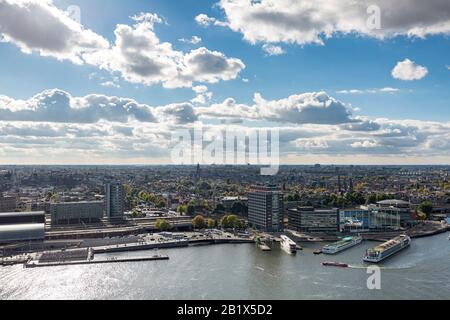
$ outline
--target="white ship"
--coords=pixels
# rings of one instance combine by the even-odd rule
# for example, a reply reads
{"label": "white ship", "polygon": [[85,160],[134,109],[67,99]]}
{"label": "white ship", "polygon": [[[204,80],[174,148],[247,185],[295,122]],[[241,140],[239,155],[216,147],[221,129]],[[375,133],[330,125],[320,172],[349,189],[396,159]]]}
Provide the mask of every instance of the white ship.
{"label": "white ship", "polygon": [[376,247],[372,249],[367,250],[366,254],[363,260],[366,262],[374,263],[378,263],[384,260],[398,252],[410,246],[411,240],[410,236],[405,235],[401,235]]}
{"label": "white ship", "polygon": [[288,253],[293,255],[297,253],[297,244],[292,240],[288,237],[284,235],[282,235],[281,238],[281,249]]}
{"label": "white ship", "polygon": [[359,237],[348,237],[341,240],[335,243],[324,246],[323,250],[321,251],[325,254],[336,254],[360,244],[363,240],[362,237],[357,236]]}

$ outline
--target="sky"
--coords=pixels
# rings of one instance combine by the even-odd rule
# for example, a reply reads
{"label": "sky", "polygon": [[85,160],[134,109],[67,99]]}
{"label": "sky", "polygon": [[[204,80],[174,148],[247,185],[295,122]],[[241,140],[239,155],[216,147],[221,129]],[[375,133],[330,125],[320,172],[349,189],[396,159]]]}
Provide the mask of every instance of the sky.
{"label": "sky", "polygon": [[126,0],[0,0],[0,164],[164,164],[172,162],[172,132],[200,127],[216,133],[226,128],[247,133],[261,128],[279,130],[281,164],[450,164],[450,3],[446,0],[372,0]]}

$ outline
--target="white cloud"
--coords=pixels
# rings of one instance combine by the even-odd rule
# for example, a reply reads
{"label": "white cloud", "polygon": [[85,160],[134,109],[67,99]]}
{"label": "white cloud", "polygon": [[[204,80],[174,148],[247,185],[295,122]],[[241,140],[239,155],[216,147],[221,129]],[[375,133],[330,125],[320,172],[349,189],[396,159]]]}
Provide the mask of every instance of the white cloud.
{"label": "white cloud", "polygon": [[210,17],[205,14],[200,14],[195,17],[195,20],[200,26],[207,27],[212,25],[217,26],[224,27],[228,26],[226,22],[222,22],[222,21],[215,19],[217,18]]}
{"label": "white cloud", "polygon": [[242,81],[245,83],[249,83],[250,80],[247,78],[242,78]]}
{"label": "white cloud", "polygon": [[138,83],[146,85],[161,83],[167,88],[191,87],[195,82],[215,83],[222,80],[231,80],[236,78],[245,67],[244,63],[239,59],[226,57],[223,53],[209,50],[203,47],[185,53],[173,49],[171,43],[161,42],[154,32],[154,23],[160,21],[152,14],[150,19],[136,19],[138,23],[133,26],[123,25],[118,25],[115,31],[116,41],[112,48],[84,55],[87,62],[100,68],[113,72],[119,72],[124,79],[132,83]]}
{"label": "white cloud", "polygon": [[4,96],[0,96],[0,121],[19,122],[75,123],[82,124],[91,124],[103,121],[122,123],[126,123],[134,121],[145,123],[162,123],[166,122],[183,123],[195,122],[197,118],[192,104],[188,103],[175,104],[157,107],[152,107],[148,105],[139,103],[132,99],[93,94],[83,97],[74,97],[62,90],[54,89],[52,90],[47,90],[27,100],[15,100]]}
{"label": "white cloud", "polygon": [[[386,0],[305,0],[301,1],[293,0],[219,0],[218,5],[224,10],[226,21],[219,24],[229,27],[233,31],[242,33],[244,39],[254,44],[258,42],[271,43],[292,43],[301,45],[310,44],[324,44],[324,39],[341,34],[357,34],[380,39],[402,35],[413,37],[426,37],[427,35],[446,34],[450,33],[450,3],[445,0],[400,0],[396,1]],[[367,22],[373,17],[367,13],[370,5],[379,6],[381,14],[381,29],[372,28]],[[205,26],[210,25],[216,25],[218,20],[202,14],[198,16],[197,22]]]}
{"label": "white cloud", "polygon": [[[42,55],[79,64],[89,64],[113,73],[121,74],[124,79],[132,83],[148,85],[161,84],[168,88],[191,87],[194,82],[215,83],[222,80],[234,80],[245,67],[244,63],[239,59],[226,57],[223,53],[201,48],[187,52],[174,50],[171,43],[160,41],[154,30],[155,24],[166,22],[161,17],[152,13],[141,13],[132,17],[134,25],[118,24],[114,32],[115,40],[113,46],[101,36],[85,28],[77,22],[69,18],[65,12],[57,8],[51,0],[0,0],[0,36],[3,42],[8,42],[17,46],[24,52],[28,53],[37,52]],[[198,44],[201,39],[195,36],[190,41]]]}
{"label": "white cloud", "polygon": [[120,85],[117,83],[113,81],[106,81],[99,84],[102,86],[107,87],[120,88]]}
{"label": "white cloud", "polygon": [[[373,163],[375,158],[392,164],[391,156],[402,162],[423,160],[450,163],[450,123],[413,120],[370,119],[352,117],[344,104],[323,93],[304,93],[277,100],[267,101],[257,94],[253,105],[240,104],[230,97],[222,103],[205,107],[193,107],[192,103],[186,102],[154,107],[139,103],[132,99],[94,95],[74,97],[63,91],[54,89],[45,91],[27,100],[18,100],[0,95],[0,161],[19,162],[26,158],[35,161],[65,163],[145,163],[152,161],[169,163],[171,132],[176,129],[184,128],[191,129],[202,122],[204,129],[222,130],[232,125],[236,130],[247,131],[257,128],[276,128],[280,131],[281,161],[285,162],[291,156],[310,156],[316,160],[326,156],[332,162],[348,156],[348,162],[360,162]],[[211,118],[216,120],[225,119],[234,120],[222,124],[218,121],[209,122]],[[202,94],[208,94],[207,88],[196,88]],[[250,126],[246,121],[253,121]]]}
{"label": "white cloud", "polygon": [[284,49],[279,46],[276,46],[268,44],[264,44],[262,47],[263,50],[270,56],[274,56],[281,55],[285,54],[285,53]]}
{"label": "white cloud", "polygon": [[101,36],[85,28],[77,22],[69,18],[66,13],[58,9],[48,0],[0,0],[0,34],[4,40],[1,41],[11,43],[17,46],[25,53],[29,53],[36,52],[43,56],[48,56],[53,57],[59,60],[69,60],[77,64],[83,64],[82,54],[108,48],[109,42]]}
{"label": "white cloud", "polygon": [[197,36],[194,36],[189,39],[183,38],[179,39],[180,42],[196,45],[202,42],[202,39],[201,38]]}
{"label": "white cloud", "polygon": [[354,148],[374,148],[378,146],[378,144],[376,141],[372,141],[367,140],[363,141],[357,141],[351,144],[351,147]]}
{"label": "white cloud", "polygon": [[325,92],[317,92],[313,93],[296,94],[284,99],[268,101],[262,98],[260,94],[255,94],[254,105],[237,104],[233,98],[226,99],[223,103],[218,104],[214,104],[208,107],[197,108],[198,114],[209,117],[230,118],[238,118],[252,120],[265,120],[274,122],[304,124],[306,123],[321,124],[335,124],[350,123],[356,121],[351,115],[351,110],[344,104],[327,95]]}
{"label": "white cloud", "polygon": [[400,89],[396,88],[388,87],[384,87],[384,88],[364,89],[357,89],[343,90],[337,91],[337,93],[342,94],[367,94],[386,93],[391,93],[391,94],[400,92]]}
{"label": "white cloud", "polygon": [[405,61],[398,62],[392,71],[393,78],[405,81],[419,80],[423,78],[428,74],[428,70],[426,67],[416,64],[415,62],[408,59],[403,60]]}

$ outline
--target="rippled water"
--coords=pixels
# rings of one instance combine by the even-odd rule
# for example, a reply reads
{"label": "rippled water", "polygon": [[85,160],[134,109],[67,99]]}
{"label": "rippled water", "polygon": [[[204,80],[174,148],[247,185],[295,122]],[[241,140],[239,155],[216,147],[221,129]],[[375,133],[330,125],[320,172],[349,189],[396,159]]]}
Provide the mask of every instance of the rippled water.
{"label": "rippled water", "polygon": [[[363,267],[362,258],[364,250],[376,244],[368,242],[336,256],[315,256],[311,253],[319,246],[315,244],[306,246],[305,250],[296,256],[290,256],[279,250],[266,253],[256,249],[254,245],[225,245],[166,250],[158,251],[170,256],[170,261],[123,263],[104,265],[74,266],[47,268],[25,269],[20,266],[0,268],[0,299],[450,299],[450,244],[448,233],[433,237],[413,240],[411,247],[382,264],[382,290],[376,291],[368,290],[366,286],[368,275]],[[321,266],[321,262],[327,260],[343,262],[356,266],[350,269],[327,268]],[[126,253],[122,255],[154,255],[155,251],[147,252]]]}

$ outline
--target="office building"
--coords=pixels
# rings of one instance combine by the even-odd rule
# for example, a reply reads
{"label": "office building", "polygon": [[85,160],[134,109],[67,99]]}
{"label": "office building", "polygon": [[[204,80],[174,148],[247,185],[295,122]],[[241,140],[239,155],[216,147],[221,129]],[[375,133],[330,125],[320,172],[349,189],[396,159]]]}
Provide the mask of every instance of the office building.
{"label": "office building", "polygon": [[90,202],[80,202],[58,203],[52,203],[50,206],[51,221],[53,225],[69,224],[92,223],[99,222],[103,218],[104,214],[104,205],[103,201],[94,201]]}
{"label": "office building", "polygon": [[268,186],[252,186],[248,198],[248,215],[249,225],[261,230],[269,232],[279,232],[284,229],[283,222],[283,195],[279,187],[270,185]]}
{"label": "office building", "polygon": [[316,210],[312,207],[300,207],[288,210],[289,228],[297,231],[304,232],[338,232],[340,229],[340,218],[338,209],[322,210]]}
{"label": "office building", "polygon": [[105,185],[105,202],[106,218],[111,219],[119,219],[123,218],[124,212],[124,189],[122,184],[118,182],[113,182]]}

